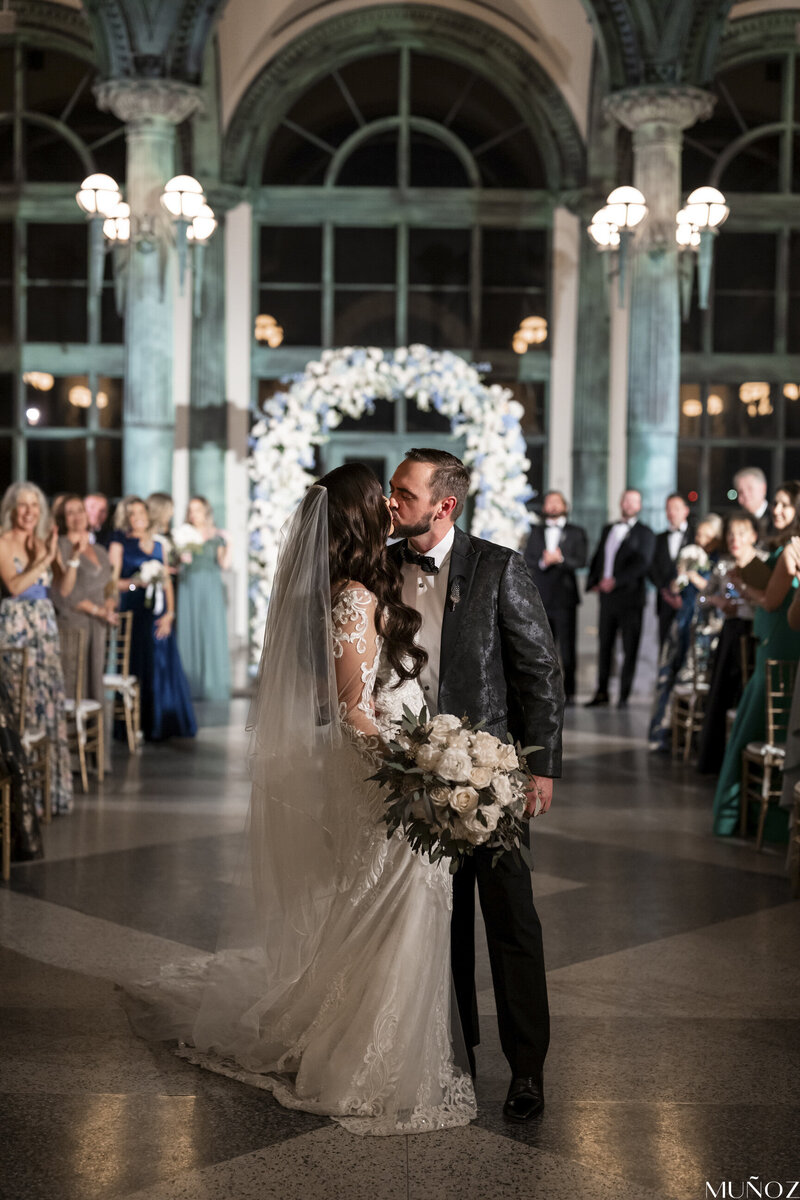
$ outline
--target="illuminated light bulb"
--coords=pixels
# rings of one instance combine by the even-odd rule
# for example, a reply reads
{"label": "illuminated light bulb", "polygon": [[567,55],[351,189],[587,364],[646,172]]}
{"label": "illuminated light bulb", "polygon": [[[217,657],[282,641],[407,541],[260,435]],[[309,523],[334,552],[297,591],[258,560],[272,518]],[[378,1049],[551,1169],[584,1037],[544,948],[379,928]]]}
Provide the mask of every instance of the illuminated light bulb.
{"label": "illuminated light bulb", "polygon": [[694,190],[689,196],[684,210],[688,221],[699,230],[716,228],[726,220],[730,210],[727,205],[723,194],[718,190],[708,185]]}
{"label": "illuminated light bulb", "polygon": [[76,196],[76,201],[84,212],[89,216],[97,216],[110,217],[121,201],[121,193],[115,180],[110,176],[100,173],[91,175],[84,180]]}
{"label": "illuminated light bulb", "polygon": [[701,401],[696,398],[687,398],[682,405],[682,411],[685,416],[689,418],[696,418],[702,415],[703,409]]}
{"label": "illuminated light bulb", "polygon": [[54,379],[53,375],[45,372],[33,371],[23,373],[23,382],[37,390],[44,391],[48,391],[52,389],[54,385]]}
{"label": "illuminated light bulb", "polygon": [[105,392],[101,391],[96,394],[96,407],[100,410],[107,408],[109,401],[108,396]]}
{"label": "illuminated light bulb", "polygon": [[30,407],[26,409],[26,418],[29,424],[34,425],[38,424],[41,417],[41,411],[35,407]]}
{"label": "illuminated light bulb", "polygon": [[769,398],[770,386],[768,382],[758,381],[751,381],[742,384],[739,389],[739,397],[742,402],[746,404],[759,403],[765,396]]}
{"label": "illuminated light bulb", "polygon": [[68,391],[68,397],[69,403],[76,407],[83,408],[89,408],[91,405],[91,393],[88,387],[84,385],[75,385]]}
{"label": "illuminated light bulb", "polygon": [[637,188],[630,186],[622,186],[613,190],[607,198],[608,219],[620,229],[632,229],[644,219],[648,211],[644,196]]}
{"label": "illuminated light bulb", "polygon": [[783,388],[783,393],[784,397],[791,401],[796,401],[800,396],[800,386],[795,383],[786,383]]}
{"label": "illuminated light bulb", "polygon": [[724,401],[720,395],[712,393],[707,397],[706,408],[709,415],[716,416],[720,415],[724,410]]}
{"label": "illuminated light bulb", "polygon": [[205,203],[205,198],[202,186],[195,178],[187,175],[180,175],[172,178],[165,185],[164,190],[160,198],[162,206],[175,218],[190,221],[199,215]]}

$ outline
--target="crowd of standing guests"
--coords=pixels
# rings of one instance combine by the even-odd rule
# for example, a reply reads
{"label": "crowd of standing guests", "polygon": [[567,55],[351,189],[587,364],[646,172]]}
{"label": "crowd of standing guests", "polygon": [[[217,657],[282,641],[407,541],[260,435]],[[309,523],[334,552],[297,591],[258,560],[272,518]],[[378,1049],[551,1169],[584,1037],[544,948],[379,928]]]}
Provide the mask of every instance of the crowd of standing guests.
{"label": "crowd of standing guests", "polygon": [[[138,678],[141,697],[141,731],[145,740],[195,736],[197,725],[192,700],[226,701],[230,695],[227,623],[222,571],[230,565],[227,536],[215,526],[210,504],[201,496],[191,498],[184,525],[172,534],[173,502],[167,494],[122,498],[111,520],[109,503],[103,495],[59,495],[50,506],[40,488],[29,481],[8,486],[0,506],[0,619],[0,761],[24,758],[23,740],[13,730],[15,724],[46,733],[49,758],[49,790],[53,813],[68,813],[73,807],[72,765],[68,738],[60,630],[79,629],[85,637],[83,697],[104,703],[109,640],[120,636],[121,614],[131,613],[130,673]],[[21,649],[27,652],[24,714],[15,713],[14,697],[22,693],[18,675]]]}
{"label": "crowd of standing guests", "polygon": [[[766,661],[798,662],[800,652],[800,481],[782,482],[769,498],[767,479],[758,467],[745,467],[733,479],[740,508],[725,518],[710,512],[695,523],[685,497],[674,492],[665,501],[666,528],[657,534],[641,521],[642,494],[627,488],[621,497],[619,518],[605,525],[590,560],[586,531],[569,521],[567,499],[559,492],[549,492],[543,498],[541,523],[534,526],[524,553],[548,614],[562,663],[567,703],[575,703],[577,610],[581,597],[576,573],[588,563],[586,590],[597,594],[599,611],[597,682],[587,708],[610,705],[610,682],[618,638],[623,649],[616,706],[625,709],[631,692],[638,657],[648,582],[655,588],[659,639],[659,662],[649,733],[651,751],[670,751],[672,690],[679,681],[702,674],[707,683],[703,727],[698,741],[698,771],[718,775],[713,804],[713,830],[726,837],[739,828],[742,752],[748,744],[764,739],[766,731]],[[783,804],[769,806],[764,837],[786,840],[788,802],[785,787]],[[800,681],[794,703],[800,728]],[[726,727],[732,709],[737,712],[729,733]]]}

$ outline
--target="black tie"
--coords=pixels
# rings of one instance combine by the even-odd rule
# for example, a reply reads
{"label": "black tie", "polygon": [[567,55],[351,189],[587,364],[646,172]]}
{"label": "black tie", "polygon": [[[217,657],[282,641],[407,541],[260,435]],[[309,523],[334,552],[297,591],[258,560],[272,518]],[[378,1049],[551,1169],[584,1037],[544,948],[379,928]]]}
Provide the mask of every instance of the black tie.
{"label": "black tie", "polygon": [[433,557],[421,555],[417,553],[406,544],[403,550],[405,561],[412,564],[418,565],[425,574],[436,575],[439,573],[439,567],[437,566]]}

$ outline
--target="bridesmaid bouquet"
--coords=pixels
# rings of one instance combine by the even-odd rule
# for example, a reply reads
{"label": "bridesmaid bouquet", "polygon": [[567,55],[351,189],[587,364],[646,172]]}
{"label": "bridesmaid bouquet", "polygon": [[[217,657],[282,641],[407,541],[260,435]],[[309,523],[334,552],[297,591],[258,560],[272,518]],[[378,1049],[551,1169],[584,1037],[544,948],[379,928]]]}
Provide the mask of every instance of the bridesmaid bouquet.
{"label": "bridesmaid bouquet", "polygon": [[145,588],[145,608],[155,608],[157,616],[163,609],[163,586],[165,578],[165,570],[164,565],[159,559],[148,559],[142,563],[137,574],[137,578],[140,585]]}
{"label": "bridesmaid bouquet", "polygon": [[[370,778],[388,786],[383,816],[390,838],[399,827],[415,853],[425,852],[433,863],[447,857],[451,874],[479,845],[494,849],[493,865],[505,851],[526,854],[520,840],[528,790],[533,779],[524,764],[524,756],[539,747],[522,747],[502,740],[450,714],[441,714],[430,720],[424,707],[417,717],[406,705],[398,733],[389,745],[389,752],[377,773]],[[538,799],[534,816],[541,810]]]}
{"label": "bridesmaid bouquet", "polygon": [[201,552],[203,547],[202,540],[196,528],[187,522],[178,527],[172,534],[172,539],[179,556],[181,562],[187,564],[191,562],[194,555]]}
{"label": "bridesmaid bouquet", "polygon": [[689,583],[688,576],[690,572],[704,572],[710,570],[710,561],[705,551],[699,546],[693,544],[685,547],[680,551],[676,564],[676,573],[675,585],[678,590],[683,590]]}

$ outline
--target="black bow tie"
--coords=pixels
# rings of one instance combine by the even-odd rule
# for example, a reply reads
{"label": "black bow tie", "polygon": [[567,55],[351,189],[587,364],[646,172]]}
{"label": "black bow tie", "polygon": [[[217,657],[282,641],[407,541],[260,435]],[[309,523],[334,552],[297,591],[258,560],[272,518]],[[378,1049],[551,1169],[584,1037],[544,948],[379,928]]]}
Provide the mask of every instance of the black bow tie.
{"label": "black bow tie", "polygon": [[421,555],[417,553],[406,544],[403,552],[405,561],[412,564],[418,565],[425,574],[436,575],[439,573],[439,567],[437,566],[433,557]]}

